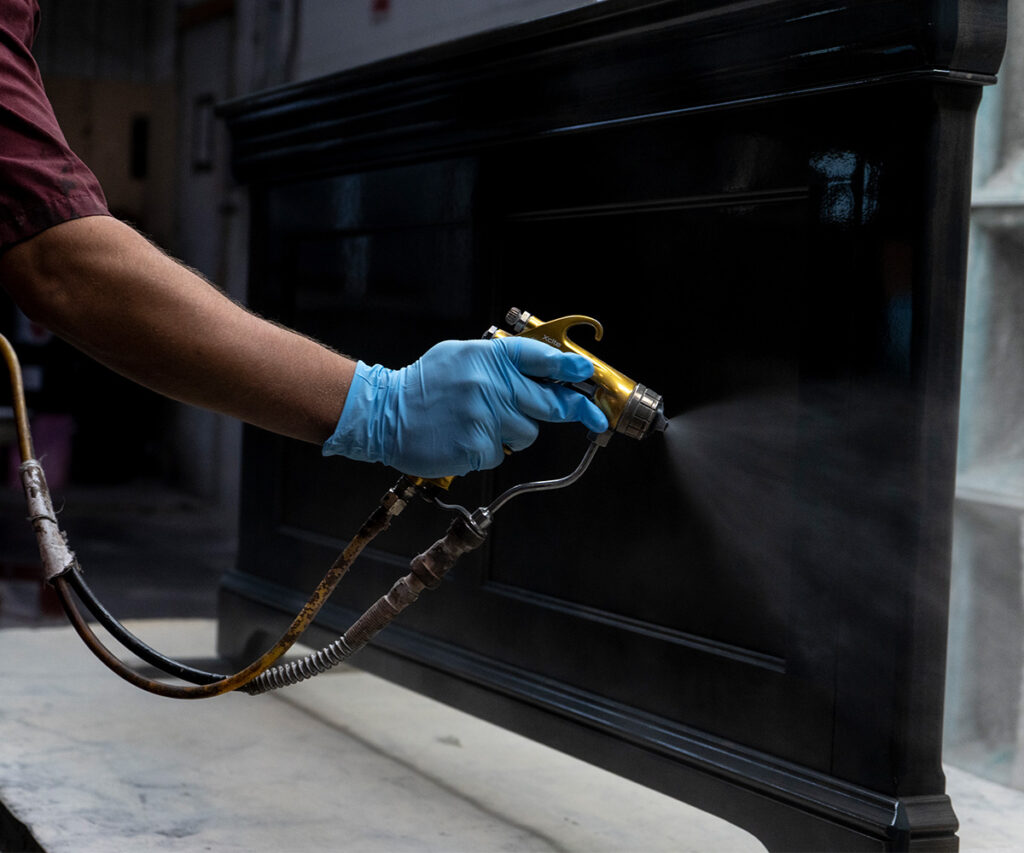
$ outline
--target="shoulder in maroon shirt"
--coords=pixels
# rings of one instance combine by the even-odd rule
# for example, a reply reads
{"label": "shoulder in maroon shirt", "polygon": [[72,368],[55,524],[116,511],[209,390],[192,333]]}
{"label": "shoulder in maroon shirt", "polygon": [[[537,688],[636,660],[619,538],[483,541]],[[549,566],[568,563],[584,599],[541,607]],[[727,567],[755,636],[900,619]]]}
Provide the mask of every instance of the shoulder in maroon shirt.
{"label": "shoulder in maroon shirt", "polygon": [[101,187],[93,174],[68,146],[44,90],[39,71],[30,50],[38,26],[39,10],[36,0],[0,0],[0,253],[56,224],[84,216],[109,213]]}

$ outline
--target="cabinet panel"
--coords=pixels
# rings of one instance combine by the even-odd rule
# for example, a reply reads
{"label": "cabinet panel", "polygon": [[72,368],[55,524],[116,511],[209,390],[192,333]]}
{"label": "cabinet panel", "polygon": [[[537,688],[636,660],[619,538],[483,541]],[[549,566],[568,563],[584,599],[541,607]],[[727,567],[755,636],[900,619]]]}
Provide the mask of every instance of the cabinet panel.
{"label": "cabinet panel", "polygon": [[[822,3],[608,3],[229,105],[238,173],[253,185],[253,297],[259,308],[364,359],[399,367],[444,337],[476,337],[514,304],[546,318],[582,312],[605,324],[596,354],[664,395],[670,430],[641,444],[617,435],[572,489],[517,499],[497,514],[489,541],[355,659],[359,665],[732,819],[778,849],[906,849],[923,840],[954,850],[956,824],[941,774],[941,711],[970,152],[978,85],[994,78],[1003,36],[1002,4]],[[273,635],[396,475],[252,431],[246,437],[244,553],[222,588],[221,651],[237,657]],[[333,639],[443,530],[448,518],[434,507],[412,507],[361,559],[311,631],[312,641]],[[558,425],[496,470],[459,479],[451,499],[473,508],[514,483],[568,474],[584,451],[583,428]]]}

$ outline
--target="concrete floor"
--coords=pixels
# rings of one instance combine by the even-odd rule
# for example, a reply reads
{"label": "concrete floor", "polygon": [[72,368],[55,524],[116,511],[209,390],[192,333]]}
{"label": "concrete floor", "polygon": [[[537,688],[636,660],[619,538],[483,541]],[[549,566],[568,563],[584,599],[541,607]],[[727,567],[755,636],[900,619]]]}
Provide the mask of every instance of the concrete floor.
{"label": "concrete floor", "polygon": [[[95,851],[315,851],[341,849],[357,851],[646,850],[651,851],[762,850],[747,833],[675,801],[350,668],[262,698],[237,695],[186,703],[150,696],[116,680],[97,663],[68,628],[8,630],[0,634],[4,695],[0,703],[0,797],[48,853]],[[135,622],[133,629],[152,644],[185,656],[209,656],[215,635],[211,620]]]}
{"label": "concrete floor", "polygon": [[[679,802],[349,667],[262,698],[236,695],[187,703],[145,694],[113,677],[92,657],[69,628],[8,629],[0,633],[2,696],[0,703],[0,798],[8,812],[7,838],[17,820],[46,853],[120,853],[138,851],[382,851],[738,851],[765,849],[746,832]],[[1018,851],[1024,834],[1024,794],[947,767],[949,790],[961,821],[963,851]],[[153,645],[186,658],[209,657],[214,646],[213,620],[143,620],[130,627]]]}
{"label": "concrete floor", "polygon": [[[234,695],[192,703],[160,699],[123,684],[93,659],[28,576],[36,556],[17,494],[0,502],[0,850],[42,849],[50,853],[106,851],[307,851],[341,848],[352,851],[663,851],[739,851],[764,849],[751,835],[693,808],[348,667],[297,687],[256,698]],[[144,640],[174,655],[203,660],[214,650],[213,608],[218,575],[234,560],[230,525],[191,500],[162,489],[110,488],[68,493],[62,520],[90,572],[90,583],[117,614],[142,618],[133,627]],[[1024,794],[947,766],[948,787],[961,823],[962,850],[1019,850],[1024,836]]]}

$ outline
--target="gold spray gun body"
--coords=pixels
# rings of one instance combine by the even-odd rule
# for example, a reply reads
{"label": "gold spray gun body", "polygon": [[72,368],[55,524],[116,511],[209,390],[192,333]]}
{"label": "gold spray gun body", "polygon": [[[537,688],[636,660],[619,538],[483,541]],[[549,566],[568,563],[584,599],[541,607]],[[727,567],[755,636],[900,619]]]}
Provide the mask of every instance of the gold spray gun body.
{"label": "gold spray gun body", "polygon": [[[603,338],[603,326],[596,319],[581,315],[572,315],[545,322],[528,312],[513,307],[506,315],[506,321],[512,329],[512,335],[537,339],[562,351],[575,353],[588,359],[594,366],[594,373],[591,379],[571,386],[588,397],[608,416],[609,432],[618,432],[637,439],[646,438],[652,431],[661,432],[667,428],[662,396],[626,376],[572,341],[567,334],[575,326],[590,326],[594,331],[595,341]],[[493,326],[484,337],[491,338],[507,337],[511,334]],[[606,433],[605,444],[610,436]]]}

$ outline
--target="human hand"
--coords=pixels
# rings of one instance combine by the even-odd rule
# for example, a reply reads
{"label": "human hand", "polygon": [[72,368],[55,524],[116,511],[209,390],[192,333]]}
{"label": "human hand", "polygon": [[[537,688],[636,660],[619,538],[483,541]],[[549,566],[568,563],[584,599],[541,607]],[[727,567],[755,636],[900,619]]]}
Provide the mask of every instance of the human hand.
{"label": "human hand", "polygon": [[323,455],[342,455],[362,461],[379,461],[412,476],[435,478],[495,467],[503,460],[505,446],[516,452],[529,446],[539,434],[538,421],[557,422],[579,421],[596,433],[608,430],[607,418],[593,402],[574,390],[554,383],[539,383],[528,377],[574,382],[590,378],[594,367],[588,359],[529,338],[509,337],[490,340],[446,341],[437,344],[414,363],[398,370],[358,363],[335,433],[323,444]]}

